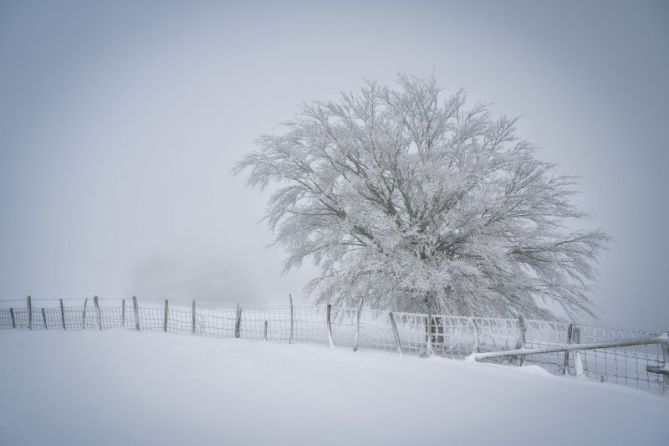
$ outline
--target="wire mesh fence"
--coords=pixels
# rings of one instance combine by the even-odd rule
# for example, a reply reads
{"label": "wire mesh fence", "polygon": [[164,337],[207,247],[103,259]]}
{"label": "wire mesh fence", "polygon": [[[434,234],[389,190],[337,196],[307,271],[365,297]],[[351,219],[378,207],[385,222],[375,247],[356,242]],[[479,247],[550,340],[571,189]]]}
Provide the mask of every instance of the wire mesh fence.
{"label": "wire mesh fence", "polygon": [[[587,376],[605,382],[610,382],[627,385],[649,390],[662,390],[664,382],[661,374],[647,372],[647,367],[663,367],[664,363],[661,345],[641,345],[622,348],[612,348],[596,350],[581,351],[584,372]],[[581,343],[628,339],[655,335],[652,333],[633,330],[604,328],[587,325],[580,325],[580,337]],[[668,380],[669,376],[664,375],[664,380]]]}
{"label": "wire mesh fence", "polygon": [[[282,342],[328,344],[331,338],[334,345],[366,350],[400,351],[407,354],[440,356],[461,359],[473,353],[496,352],[524,348],[539,348],[575,343],[592,343],[657,335],[645,332],[550,321],[452,316],[396,312],[392,314],[369,308],[331,307],[329,320],[327,307],[308,306],[264,308],[243,308],[239,306],[213,306],[142,302],[135,300],[95,300],[76,301],[50,300],[0,303],[0,329],[63,330],[95,330],[122,329]],[[646,368],[668,368],[661,344],[650,344],[624,347],[614,347],[568,353],[563,351],[528,355],[522,358],[507,357],[489,360],[504,363],[526,363],[538,365],[555,374],[578,374],[600,381],[627,385],[659,393],[666,389],[669,378],[666,373],[651,373]]]}

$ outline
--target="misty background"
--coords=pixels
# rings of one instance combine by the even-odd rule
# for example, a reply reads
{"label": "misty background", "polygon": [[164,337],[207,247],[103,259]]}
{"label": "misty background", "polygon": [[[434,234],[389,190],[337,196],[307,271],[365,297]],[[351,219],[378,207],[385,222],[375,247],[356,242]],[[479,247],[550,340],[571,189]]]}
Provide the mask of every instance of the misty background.
{"label": "misty background", "polygon": [[579,206],[593,215],[591,226],[601,226],[617,239],[601,261],[599,287],[593,291],[604,325],[653,329],[669,329],[669,301],[667,297],[669,192],[667,126],[669,95],[669,8],[667,2],[419,2],[249,2],[244,5],[220,2],[26,2],[0,1],[0,299],[21,298],[29,294],[36,298],[125,297],[216,300],[254,305],[287,303],[287,293],[306,303],[303,286],[317,271],[311,264],[282,277],[282,251],[267,247],[273,237],[260,221],[267,196],[245,188],[243,177],[234,177],[229,171],[242,156],[255,148],[253,141],[259,134],[282,132],[280,123],[291,119],[304,101],[335,99],[340,91],[357,90],[366,78],[390,85],[400,72],[434,78],[451,91],[465,86],[471,101],[492,102],[494,112],[521,117],[517,132],[540,147],[538,158],[558,163],[560,172],[582,176]]}

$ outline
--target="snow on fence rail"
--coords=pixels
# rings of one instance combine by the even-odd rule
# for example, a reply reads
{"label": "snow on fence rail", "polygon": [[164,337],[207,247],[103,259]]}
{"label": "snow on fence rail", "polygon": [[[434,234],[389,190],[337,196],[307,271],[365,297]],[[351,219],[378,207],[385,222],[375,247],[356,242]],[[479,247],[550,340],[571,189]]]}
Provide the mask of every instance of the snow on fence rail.
{"label": "snow on fence rail", "polygon": [[[356,308],[325,306],[294,307],[291,299],[288,307],[262,308],[249,308],[238,306],[207,306],[192,300],[191,305],[173,304],[167,300],[158,304],[127,300],[101,300],[97,298],[73,301],[55,300],[40,300],[36,306],[29,296],[25,301],[1,301],[0,328],[23,328],[38,330],[124,329],[284,342],[315,343],[364,349],[382,350],[421,355],[436,355],[461,359],[471,356],[501,363],[525,362],[538,365],[555,374],[571,374],[608,382],[623,384],[659,393],[665,392],[669,385],[667,343],[661,334],[619,329],[609,329],[581,324],[534,320],[469,317],[380,311],[360,306]],[[596,348],[575,349],[572,344],[604,344]],[[629,343],[642,338],[661,340],[657,342]]]}

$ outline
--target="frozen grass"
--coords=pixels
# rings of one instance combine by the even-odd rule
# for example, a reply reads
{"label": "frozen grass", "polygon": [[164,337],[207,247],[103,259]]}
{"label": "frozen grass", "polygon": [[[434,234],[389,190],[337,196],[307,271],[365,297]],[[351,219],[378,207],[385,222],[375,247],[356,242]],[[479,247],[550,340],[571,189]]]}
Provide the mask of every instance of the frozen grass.
{"label": "frozen grass", "polygon": [[432,358],[402,357],[380,352],[361,352],[310,345],[296,345],[120,331],[92,332],[0,331],[0,445],[340,445],[597,445],[669,445],[669,399],[620,386],[556,377],[533,367],[516,368]]}

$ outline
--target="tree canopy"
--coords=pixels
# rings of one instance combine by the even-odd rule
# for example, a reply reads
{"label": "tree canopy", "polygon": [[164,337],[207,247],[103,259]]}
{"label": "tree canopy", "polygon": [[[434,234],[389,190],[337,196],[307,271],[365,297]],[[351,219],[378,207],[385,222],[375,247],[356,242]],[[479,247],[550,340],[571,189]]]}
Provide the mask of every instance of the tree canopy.
{"label": "tree canopy", "polygon": [[609,238],[602,230],[575,229],[586,214],[573,206],[576,178],[558,173],[555,165],[537,159],[535,146],[515,135],[515,120],[505,117],[493,118],[486,104],[467,105],[464,91],[446,96],[435,81],[400,76],[397,88],[368,83],[357,93],[344,94],[336,101],[306,103],[281,135],[262,135],[257,141],[259,149],[245,156],[235,167],[236,172],[248,171],[247,184],[261,189],[273,185],[264,219],[275,233],[275,242],[287,249],[286,270],[311,257],[322,273],[309,284],[320,300],[335,303],[357,302],[361,297],[376,307],[410,311],[429,311],[463,315],[549,317],[558,306],[569,314],[594,311],[588,291],[596,278],[596,263]]}

